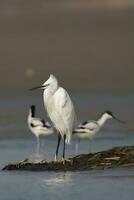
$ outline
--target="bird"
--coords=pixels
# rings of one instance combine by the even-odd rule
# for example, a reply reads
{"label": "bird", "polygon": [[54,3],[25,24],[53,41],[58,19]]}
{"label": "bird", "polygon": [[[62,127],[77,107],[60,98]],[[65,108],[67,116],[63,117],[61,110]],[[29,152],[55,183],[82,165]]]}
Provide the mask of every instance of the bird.
{"label": "bird", "polygon": [[50,74],[50,75],[47,81],[46,81],[40,86],[35,87],[30,90],[40,89],[44,89],[43,94],[44,105],[48,115],[56,130],[58,134],[58,141],[55,156],[55,161],[57,161],[58,156],[58,152],[61,139],[62,137],[63,141],[63,150],[62,159],[64,164],[65,162],[65,144],[70,144],[72,136],[72,131],[73,131],[76,124],[76,115],[75,111],[74,106],[70,97],[67,91],[62,87],[60,87],[57,79],[54,75]]}
{"label": "bird", "polygon": [[[107,110],[108,111],[103,112],[100,117],[97,121],[93,120],[91,120],[85,121],[79,124],[77,128],[73,131],[73,136],[79,140],[83,139],[88,140],[92,140],[104,125],[108,119],[112,119],[112,118],[116,120],[121,123],[125,123],[125,121],[123,121],[115,117],[111,111]],[[78,153],[78,142],[76,145],[76,153]]]}
{"label": "bird", "polygon": [[37,144],[36,153],[38,156],[40,153],[40,140],[39,136],[41,135],[46,136],[52,135],[54,132],[53,128],[50,124],[49,122],[45,122],[45,120],[44,119],[36,118],[35,115],[36,109],[35,105],[31,105],[29,109],[28,117],[27,120],[28,126],[31,131],[35,136],[37,140]]}

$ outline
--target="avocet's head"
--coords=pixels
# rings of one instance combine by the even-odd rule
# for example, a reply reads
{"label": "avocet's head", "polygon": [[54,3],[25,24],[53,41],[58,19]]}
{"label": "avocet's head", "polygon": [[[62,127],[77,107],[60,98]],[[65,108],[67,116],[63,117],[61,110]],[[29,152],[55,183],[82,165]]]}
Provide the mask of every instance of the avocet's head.
{"label": "avocet's head", "polygon": [[113,117],[113,115],[111,111],[106,111],[102,113],[102,116],[104,116],[108,119],[114,118]]}
{"label": "avocet's head", "polygon": [[55,76],[51,74],[48,80],[44,82],[41,86],[37,86],[33,88],[32,88],[29,90],[42,89],[44,90],[50,88],[53,90],[56,90],[58,86],[58,81]]}
{"label": "avocet's head", "polygon": [[31,105],[29,110],[29,114],[33,117],[35,116],[35,109],[36,109],[35,105]]}
{"label": "avocet's head", "polygon": [[121,123],[125,123],[125,121],[123,121],[114,116],[112,112],[108,110],[106,111],[102,114],[102,115],[106,117],[107,119],[111,119],[112,118]]}

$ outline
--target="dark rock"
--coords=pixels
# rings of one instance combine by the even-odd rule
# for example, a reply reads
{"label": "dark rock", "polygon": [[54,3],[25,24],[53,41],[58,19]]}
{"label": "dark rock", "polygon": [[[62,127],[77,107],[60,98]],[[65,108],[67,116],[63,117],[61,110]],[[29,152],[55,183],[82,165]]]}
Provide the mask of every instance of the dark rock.
{"label": "dark rock", "polygon": [[54,161],[49,162],[31,163],[26,159],[20,162],[14,163],[15,164],[10,164],[4,167],[3,170],[20,170],[39,171],[74,171],[93,170],[102,170],[110,168],[128,168],[133,167],[134,169],[134,146],[127,146],[125,147],[117,147],[104,151],[91,154],[87,154],[79,155],[75,157],[69,159],[69,161],[65,161],[65,164],[61,161],[54,162]]}

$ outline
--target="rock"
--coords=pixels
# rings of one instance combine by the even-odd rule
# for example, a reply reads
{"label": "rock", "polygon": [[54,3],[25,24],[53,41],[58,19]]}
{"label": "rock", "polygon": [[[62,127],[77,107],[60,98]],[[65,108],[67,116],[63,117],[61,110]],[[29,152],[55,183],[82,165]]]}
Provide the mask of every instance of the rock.
{"label": "rock", "polygon": [[63,162],[61,161],[54,162],[54,161],[49,162],[43,161],[39,163],[35,163],[29,162],[28,158],[24,160],[13,164],[10,164],[4,167],[3,170],[20,170],[39,171],[74,171],[93,170],[102,170],[112,168],[134,168],[134,146],[126,146],[124,147],[115,147],[111,149],[100,152],[89,154],[87,154],[79,155],[69,159],[69,161],[67,160],[63,165]]}

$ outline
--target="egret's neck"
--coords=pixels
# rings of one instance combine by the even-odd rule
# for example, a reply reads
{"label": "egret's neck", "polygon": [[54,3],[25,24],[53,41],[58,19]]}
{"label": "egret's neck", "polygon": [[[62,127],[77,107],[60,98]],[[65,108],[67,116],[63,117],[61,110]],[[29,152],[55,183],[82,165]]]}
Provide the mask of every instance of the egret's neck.
{"label": "egret's neck", "polygon": [[52,111],[53,105],[53,96],[54,92],[53,94],[49,88],[45,90],[44,90],[43,94],[44,104],[45,108],[48,113],[50,112],[51,109]]}
{"label": "egret's neck", "polygon": [[44,94],[43,95],[45,99],[49,98],[50,101],[50,97],[54,95],[54,94],[58,89],[58,83],[56,82],[52,84],[50,85],[52,86],[50,86],[44,90]]}
{"label": "egret's neck", "polygon": [[53,97],[55,93],[58,89],[58,82],[56,82],[54,83],[49,86],[47,86],[49,87],[45,89],[43,93],[44,105],[47,112],[50,118],[50,113],[54,112],[53,111],[54,102],[53,101]]}
{"label": "egret's neck", "polygon": [[103,126],[108,119],[109,119],[107,115],[103,114],[105,115],[103,115],[99,118],[98,123],[100,126]]}

